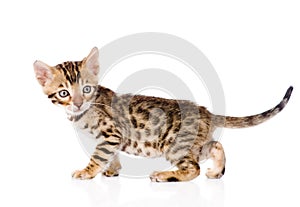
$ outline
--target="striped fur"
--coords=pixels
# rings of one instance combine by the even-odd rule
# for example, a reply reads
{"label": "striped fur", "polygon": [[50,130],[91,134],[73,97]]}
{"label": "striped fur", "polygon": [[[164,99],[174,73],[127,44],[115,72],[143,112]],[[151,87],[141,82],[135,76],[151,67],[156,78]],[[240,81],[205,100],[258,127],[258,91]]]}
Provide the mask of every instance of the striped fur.
{"label": "striped fur", "polygon": [[218,127],[241,128],[257,125],[271,118],[280,112],[286,105],[291,95],[293,87],[289,88],[282,101],[272,109],[257,115],[242,117],[232,117],[211,114],[206,108],[189,101],[179,100],[173,100],[154,97],[126,94],[118,94],[107,88],[98,85],[98,76],[99,68],[97,48],[94,48],[88,56],[81,61],[73,62],[65,62],[54,67],[49,66],[39,61],[35,62],[34,67],[37,79],[53,104],[63,106],[66,110],[70,120],[74,122],[77,129],[89,134],[99,141],[88,165],[82,170],[74,172],[73,177],[79,179],[91,179],[101,172],[106,176],[117,176],[121,167],[118,156],[120,150],[134,155],[148,157],[158,157],[163,156],[179,169],[172,171],[155,172],[150,175],[151,180],[157,182],[171,182],[191,180],[200,174],[199,160],[210,159],[214,161],[214,167],[206,171],[207,178],[220,178],[225,172],[225,164],[226,160],[223,147],[219,142],[213,141],[212,136],[214,130]]}

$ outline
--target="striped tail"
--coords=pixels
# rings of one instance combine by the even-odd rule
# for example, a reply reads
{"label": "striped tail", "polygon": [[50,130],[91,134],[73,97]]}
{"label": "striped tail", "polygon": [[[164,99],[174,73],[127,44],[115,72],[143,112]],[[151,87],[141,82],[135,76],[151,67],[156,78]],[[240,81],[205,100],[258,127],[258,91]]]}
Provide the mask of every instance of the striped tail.
{"label": "striped tail", "polygon": [[293,90],[293,86],[290,86],[281,102],[273,108],[262,113],[256,115],[241,117],[234,117],[217,115],[213,115],[213,122],[216,127],[235,128],[242,128],[254,126],[264,122],[268,120],[277,114],[285,107],[288,102]]}

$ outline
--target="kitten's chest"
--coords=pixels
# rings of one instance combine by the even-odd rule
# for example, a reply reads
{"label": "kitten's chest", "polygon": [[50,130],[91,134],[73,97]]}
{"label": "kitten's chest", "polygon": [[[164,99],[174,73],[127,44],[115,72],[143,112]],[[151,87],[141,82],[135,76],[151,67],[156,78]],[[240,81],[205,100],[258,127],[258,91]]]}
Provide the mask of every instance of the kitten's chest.
{"label": "kitten's chest", "polygon": [[110,123],[109,122],[104,115],[94,110],[89,110],[88,112],[83,115],[80,119],[73,123],[74,128],[77,133],[77,134],[82,142],[84,142],[87,140],[91,141],[89,142],[97,143],[101,142],[103,140],[101,134],[101,126],[103,125],[107,125]]}

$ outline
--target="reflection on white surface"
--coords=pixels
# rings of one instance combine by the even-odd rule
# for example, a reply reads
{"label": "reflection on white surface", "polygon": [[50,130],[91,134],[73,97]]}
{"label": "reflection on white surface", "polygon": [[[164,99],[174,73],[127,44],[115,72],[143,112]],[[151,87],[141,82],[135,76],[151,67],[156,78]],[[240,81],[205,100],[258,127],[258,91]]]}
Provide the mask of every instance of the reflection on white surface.
{"label": "reflection on white surface", "polygon": [[90,206],[96,207],[97,206],[121,206],[125,207],[146,206],[175,206],[187,206],[191,207],[195,206],[224,207],[224,184],[223,180],[209,180],[204,178],[196,181],[197,183],[193,182],[173,183],[152,183],[146,179],[111,178],[100,177],[94,180],[86,181],[74,181],[74,185],[88,195]]}

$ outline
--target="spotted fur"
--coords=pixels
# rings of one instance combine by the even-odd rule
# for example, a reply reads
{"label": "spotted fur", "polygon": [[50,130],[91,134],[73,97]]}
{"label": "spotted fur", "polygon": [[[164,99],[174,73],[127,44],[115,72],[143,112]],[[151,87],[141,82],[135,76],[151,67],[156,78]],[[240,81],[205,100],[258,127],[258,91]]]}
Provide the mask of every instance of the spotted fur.
{"label": "spotted fur", "polygon": [[90,179],[96,176],[100,172],[106,176],[117,176],[121,167],[118,156],[120,150],[134,155],[148,157],[164,157],[179,169],[173,171],[153,172],[150,176],[151,180],[157,182],[169,182],[186,181],[196,178],[200,173],[199,161],[206,159],[212,159],[214,164],[213,168],[207,170],[206,174],[207,178],[221,178],[225,172],[225,164],[226,160],[223,147],[220,142],[213,141],[212,136],[214,130],[218,127],[240,128],[253,126],[261,123],[273,117],[285,107],[291,95],[293,87],[289,88],[282,101],[275,107],[265,112],[256,115],[243,117],[234,117],[215,115],[209,112],[205,107],[199,106],[192,102],[183,100],[175,100],[146,96],[126,94],[118,94],[107,88],[98,85],[98,78],[99,68],[97,48],[93,48],[90,54],[81,61],[65,62],[53,67],[39,61],[34,62],[34,68],[38,82],[42,85],[44,92],[53,104],[62,106],[66,109],[69,119],[73,121],[78,130],[81,130],[93,136],[99,143],[91,157],[88,165],[82,170],[74,172],[73,177],[79,179]]}

